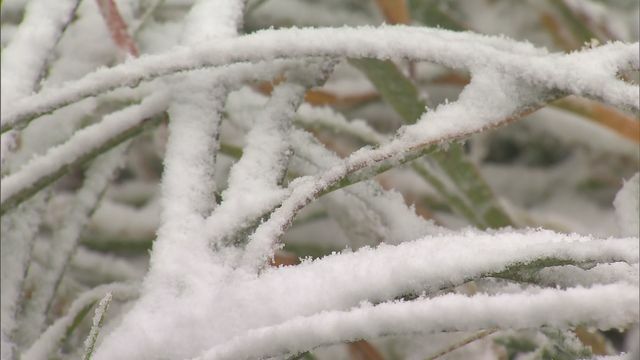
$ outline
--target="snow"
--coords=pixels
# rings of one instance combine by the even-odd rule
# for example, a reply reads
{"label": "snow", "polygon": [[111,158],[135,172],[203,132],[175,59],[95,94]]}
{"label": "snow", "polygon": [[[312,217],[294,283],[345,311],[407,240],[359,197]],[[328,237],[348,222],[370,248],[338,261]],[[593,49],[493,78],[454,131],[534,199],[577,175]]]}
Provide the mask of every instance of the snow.
{"label": "snow", "polygon": [[[57,87],[51,87],[37,94],[20,100],[8,107],[2,107],[2,131],[62,106],[118,87],[135,85],[141,81],[182,71],[246,61],[251,62],[305,56],[322,56],[404,58],[429,61],[456,69],[492,69],[548,90],[556,89],[603,100],[614,105],[638,108],[639,89],[614,78],[618,70],[639,67],[638,44],[611,43],[596,48],[565,55],[549,54],[528,44],[517,43],[511,40],[468,33],[459,33],[442,30],[400,26],[384,26],[380,27],[297,29],[266,30],[234,39],[218,39],[209,44],[194,48],[179,47],[169,54],[147,55],[110,68],[96,71],[77,81]],[[329,44],[327,38],[339,40]]]}
{"label": "snow", "polygon": [[24,20],[13,35],[11,41],[2,51],[2,60],[1,65],[2,73],[1,88],[2,108],[10,107],[12,103],[21,98],[32,94],[39,86],[40,78],[53,49],[57,42],[63,30],[71,19],[79,0],[63,0],[57,1],[40,0],[29,2],[26,7]]}
{"label": "snow", "polygon": [[[67,24],[70,20],[79,0],[50,1],[42,0],[29,2],[26,6],[24,19],[19,27],[13,30],[6,28],[3,23],[2,31],[4,43],[5,35],[10,33],[10,40],[7,45],[2,47],[1,70],[3,75],[0,81],[0,108],[7,108],[18,99],[30,95],[40,87],[41,77],[47,63],[52,56],[52,51]],[[3,134],[0,140],[2,166],[5,167],[4,160],[6,155],[14,150],[15,145],[14,140],[15,134]],[[3,5],[3,12],[11,11],[24,5],[16,1],[11,1]]]}
{"label": "snow", "polygon": [[[224,100],[228,91],[219,77],[213,74],[203,78],[194,73],[177,79],[172,85],[174,94],[171,105],[168,111],[170,119],[169,130],[170,135],[164,160],[165,169],[161,185],[162,192],[161,205],[161,225],[158,231],[158,237],[154,245],[154,257],[151,262],[150,274],[146,281],[152,283],[157,281],[164,282],[165,274],[177,282],[186,281],[183,276],[185,270],[174,271],[178,261],[188,258],[190,252],[197,251],[201,261],[211,261],[205,234],[205,220],[214,208],[216,187],[214,174],[215,154],[218,147],[219,126]],[[197,3],[190,11],[187,24],[182,35],[182,42],[195,44],[210,38],[221,41],[236,34],[242,8],[241,3],[230,1],[204,0]],[[225,6],[225,10],[220,12],[215,11],[217,21],[209,21],[208,17],[198,13],[202,11],[209,11],[225,4],[234,6]],[[193,261],[194,269],[202,269],[202,264]]]}
{"label": "snow", "polygon": [[[637,305],[639,298],[636,287],[627,285],[606,285],[590,288],[578,288],[567,290],[546,289],[532,294],[477,295],[470,297],[459,295],[444,295],[431,299],[425,299],[409,302],[394,302],[375,305],[365,304],[349,311],[324,312],[313,316],[296,318],[278,325],[256,329],[214,348],[195,358],[200,360],[249,359],[259,356],[274,356],[299,353],[317,346],[374,337],[392,333],[401,334],[421,332],[454,331],[467,331],[487,329],[495,327],[520,329],[529,327],[552,326],[558,328],[566,328],[579,323],[587,323],[602,329],[608,329],[622,323],[634,321],[639,317]],[[609,315],[600,310],[609,307],[617,310]],[[551,314],[550,317],[538,317],[540,313]],[[566,311],[568,307],[576,310]],[[528,306],[521,306],[524,301]]]}
{"label": "snow", "polygon": [[[338,0],[316,5],[274,0],[249,11],[240,0],[117,1],[143,55],[115,66],[118,56],[94,2],[81,2],[75,22],[66,28],[78,2],[70,0],[56,2],[7,0],[11,12],[27,6],[23,24],[3,26],[1,127],[2,133],[2,358],[45,359],[61,351],[58,346],[79,313],[99,301],[85,347],[96,345],[95,359],[195,358],[228,359],[279,357],[337,343],[390,335],[471,332],[487,329],[526,329],[550,326],[566,330],[582,324],[602,329],[626,327],[638,323],[638,226],[639,173],[625,183],[614,201],[621,237],[615,238],[611,202],[597,209],[568,191],[584,173],[585,159],[578,155],[555,171],[508,166],[507,172],[492,172],[513,181],[514,208],[534,225],[541,219],[584,235],[537,229],[474,230],[452,216],[446,228],[420,216],[409,202],[422,200],[381,186],[371,175],[383,164],[397,165],[428,147],[447,144],[506,124],[563,96],[574,94],[635,111],[640,109],[638,86],[618,79],[619,73],[640,68],[638,43],[613,42],[563,55],[504,37],[408,26],[366,26],[378,21],[373,5],[343,4]],[[426,110],[418,122],[391,133],[333,109],[302,104],[307,90],[324,82],[341,59],[367,57],[415,62],[425,61],[472,75],[457,99]],[[129,146],[128,141],[92,160],[79,188],[65,184],[39,189],[48,180],[158,113],[168,114],[169,124],[153,136],[169,135],[166,143],[137,153],[137,161],[165,161],[158,195],[156,174],[123,173],[116,189],[105,191]],[[297,237],[330,238],[320,245],[346,250],[293,266],[273,267],[269,264],[297,216],[305,208],[328,219],[310,223],[320,234],[303,231]],[[608,158],[637,160],[633,144],[616,138],[574,116],[559,126],[549,123],[554,111],[543,111],[539,127],[554,130],[563,143],[586,142],[589,149]],[[85,229],[94,241],[154,241],[150,256],[130,260],[77,247]],[[293,18],[292,24],[314,21],[327,25],[346,23],[365,26],[330,28],[271,28],[240,36],[241,23],[281,22]],[[323,89],[342,97],[373,88],[350,68]],[[242,144],[242,153],[218,162],[220,146]],[[258,81],[274,84],[269,98],[249,89]],[[315,137],[309,128],[338,131],[342,139]],[[606,14],[588,5],[583,10],[599,21],[606,21]],[[64,289],[63,281],[80,291],[97,286],[78,296]],[[123,303],[104,316],[112,296]],[[72,335],[79,356],[84,333]],[[381,118],[388,117],[379,104],[369,109]],[[555,185],[553,200],[539,201]],[[447,190],[455,191],[444,176],[437,174]],[[354,140],[335,148],[325,142]],[[556,213],[557,209],[572,209],[571,217]],[[142,283],[100,285],[113,280]],[[72,303],[63,316],[56,307]],[[137,139],[146,147],[152,142],[142,136]],[[102,320],[107,323],[96,343]],[[477,293],[469,283],[481,284]],[[356,17],[351,6],[360,6]]]}
{"label": "snow", "polygon": [[326,67],[332,65],[310,63],[306,65],[305,71],[310,73],[310,80],[303,80],[302,67],[289,70],[285,73],[286,81],[274,88],[272,95],[262,111],[258,115],[246,139],[248,145],[244,147],[242,158],[231,168],[228,180],[229,186],[222,194],[222,203],[206,222],[210,233],[215,233],[212,244],[217,245],[222,242],[244,241],[244,239],[227,239],[235,230],[249,228],[263,216],[280,203],[289,193],[280,186],[284,179],[292,152],[289,140],[293,117],[296,109],[303,100],[307,88],[325,77]]}
{"label": "snow", "polygon": [[[80,127],[83,120],[88,114],[98,112],[98,101],[94,98],[89,98],[59,110],[51,114],[42,117],[20,132],[15,134],[20,138],[20,147],[15,149],[7,159],[6,163],[3,167],[8,172],[12,172],[17,170],[35,156],[44,154],[52,146],[58,145],[66,140]],[[56,124],[56,126],[52,129],[50,124]]]}
{"label": "snow", "polygon": [[279,185],[284,177],[291,152],[287,139],[294,111],[304,96],[305,87],[292,83],[285,83],[275,88],[271,99],[247,136],[248,145],[244,148],[242,158],[231,169],[229,176],[229,186],[222,194],[223,202],[207,221],[207,227],[216,232],[216,238],[213,243],[224,241],[236,228],[245,228],[258,218],[281,202],[287,193]]}
{"label": "snow", "polygon": [[[439,106],[436,110],[424,114],[416,124],[401,128],[397,137],[377,148],[372,149],[362,148],[337,165],[295,187],[291,183],[292,193],[272,215],[269,220],[261,225],[253,235],[244,258],[248,265],[260,267],[266,258],[270,257],[276,240],[288,226],[298,210],[311,201],[325,190],[338,182],[349,174],[396,156],[402,157],[407,152],[446,140],[480,131],[485,128],[505,121],[522,109],[535,104],[539,96],[535,90],[525,93],[515,91],[513,81],[505,79],[494,73],[485,72],[474,77],[470,85],[463,90],[458,102]],[[493,94],[492,101],[487,101],[484,95],[489,92]]]}
{"label": "snow", "polygon": [[0,194],[0,199],[3,204],[8,200],[35,185],[40,180],[48,176],[52,175],[62,167],[71,164],[76,160],[105,144],[115,136],[133,128],[154,115],[164,110],[167,99],[167,93],[160,91],[150,96],[141,103],[124,109],[107,116],[100,122],[77,131],[70,140],[63,144],[52,148],[43,156],[36,157],[21,167],[18,171],[7,176],[2,179],[3,185]]}
{"label": "snow", "polygon": [[[162,356],[173,358],[191,357],[215,345],[222,345],[236,336],[242,336],[252,329],[295,323],[301,317],[322,318],[323,311],[346,311],[357,306],[363,301],[378,303],[406,294],[425,292],[431,294],[441,289],[461,284],[468,280],[500,272],[514,265],[523,265],[539,259],[571,260],[578,263],[623,261],[638,265],[638,239],[597,239],[575,235],[564,235],[548,231],[530,231],[484,233],[472,231],[460,234],[433,236],[395,246],[381,245],[374,249],[364,248],[356,252],[333,255],[297,266],[265,270],[260,276],[248,274],[241,268],[236,270],[220,268],[215,259],[182,252],[173,254],[173,273],[160,278],[154,276],[152,285],[116,331],[108,335],[96,354],[96,359],[153,357]],[[604,327],[622,325],[637,316],[637,286],[627,283],[587,289],[571,288],[565,292],[557,290],[540,290],[542,308],[522,306],[524,299],[537,295],[523,293],[496,303],[496,309],[504,308],[507,301],[518,315],[499,317],[503,322],[461,326],[461,330],[503,325],[513,327],[539,326],[541,321],[559,321],[548,325],[568,326],[582,320]],[[449,315],[426,311],[438,332],[450,320]],[[305,333],[293,337],[286,331],[292,343],[303,344],[307,341],[323,342],[322,338],[305,337]],[[367,329],[378,324],[368,312],[359,322],[358,329]],[[456,314],[475,305],[470,301],[451,306],[451,314]],[[611,314],[611,308],[601,305],[606,301],[620,301],[619,313]],[[329,334],[339,328],[307,327]],[[397,321],[412,326],[424,326],[424,322],[407,321]],[[553,308],[563,315],[540,316]],[[572,306],[558,306],[563,301],[572,302]],[[183,247],[191,246],[181,238]],[[181,272],[183,280],[175,283]],[[255,305],[255,299],[260,299],[260,306]],[[200,275],[194,279],[195,271],[200,271]],[[333,315],[336,320],[343,316]]]}

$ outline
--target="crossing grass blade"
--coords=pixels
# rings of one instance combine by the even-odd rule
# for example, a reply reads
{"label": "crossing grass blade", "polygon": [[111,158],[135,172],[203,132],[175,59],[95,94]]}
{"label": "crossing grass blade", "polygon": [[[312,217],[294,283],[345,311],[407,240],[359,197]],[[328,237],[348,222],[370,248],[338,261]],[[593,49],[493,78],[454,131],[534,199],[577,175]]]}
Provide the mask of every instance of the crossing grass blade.
{"label": "crossing grass blade", "polygon": [[[419,175],[438,190],[448,202],[452,209],[465,218],[471,223],[481,228],[496,228],[514,225],[513,221],[501,207],[493,192],[476,167],[467,157],[461,144],[454,143],[450,145],[446,151],[440,150],[423,156],[430,165],[438,167],[441,173],[445,174],[448,179],[438,179],[427,166],[418,160],[414,164],[414,168]],[[415,86],[398,68],[393,62],[374,59],[351,59],[350,63],[366,75],[379,92],[383,100],[391,106],[401,117],[406,124],[414,124],[427,109],[426,105],[419,97]],[[443,184],[451,183],[456,189],[451,189]]]}

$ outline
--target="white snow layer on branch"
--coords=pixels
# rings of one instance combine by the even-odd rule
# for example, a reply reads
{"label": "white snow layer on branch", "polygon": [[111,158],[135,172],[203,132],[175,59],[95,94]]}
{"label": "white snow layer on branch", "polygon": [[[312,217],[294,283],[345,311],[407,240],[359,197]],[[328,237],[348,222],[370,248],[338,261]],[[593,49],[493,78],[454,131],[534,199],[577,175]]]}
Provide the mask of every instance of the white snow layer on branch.
{"label": "white snow layer on branch", "polygon": [[[170,209],[171,214],[162,215],[163,219],[169,220],[179,213],[183,215],[192,211],[199,213],[198,217],[206,217],[215,205],[214,193],[215,187],[213,176],[214,155],[217,150],[218,144],[215,136],[218,130],[217,123],[220,119],[220,110],[227,90],[250,79],[270,80],[285,70],[298,65],[296,61],[277,61],[276,63],[238,64],[222,68],[216,71],[197,71],[183,78],[184,82],[174,91],[175,95],[169,112],[173,121],[169,124],[171,133],[165,158],[165,172],[163,179],[164,208]],[[182,125],[175,124],[180,121],[186,123]]]}
{"label": "white snow layer on branch", "polygon": [[[191,73],[180,79],[178,84],[174,84],[174,97],[168,112],[170,117],[169,136],[164,162],[165,170],[162,178],[161,223],[151,260],[151,268],[146,283],[154,283],[154,279],[163,279],[166,275],[178,281],[184,281],[181,271],[174,271],[180,260],[189,256],[194,258],[188,261],[211,261],[210,252],[205,239],[205,220],[211,213],[215,206],[215,181],[214,176],[215,156],[219,147],[218,138],[221,113],[227,93],[224,80],[230,76],[225,74],[207,73],[201,78],[198,73]],[[190,9],[183,34],[183,41],[192,45],[213,37],[217,41],[221,41],[236,34],[243,8],[243,3],[231,0],[201,0]]]}
{"label": "white snow layer on branch", "polygon": [[210,213],[215,203],[214,193],[215,189],[213,174],[214,156],[218,146],[216,139],[223,100],[224,90],[207,83],[197,84],[192,77],[185,77],[185,83],[174,86],[174,98],[168,110],[170,119],[169,128],[169,137],[166,156],[164,160],[165,172],[163,176],[162,187],[163,198],[162,203],[163,208],[162,223],[166,223],[179,218],[196,214],[204,217]]}
{"label": "white snow layer on branch", "polygon": [[[385,190],[373,180],[354,184],[340,190],[325,195],[322,200],[331,216],[342,226],[343,230],[350,238],[352,247],[357,248],[364,245],[376,245],[380,242],[396,244],[422,237],[429,234],[437,234],[448,233],[447,229],[437,226],[431,221],[426,220],[415,213],[414,209],[406,205],[402,195],[394,190]],[[297,130],[292,133],[292,142],[296,155],[291,165],[292,169],[299,173],[319,174],[340,163],[339,157],[317,142],[312,135],[301,130]]]}
{"label": "white snow layer on branch", "polygon": [[[222,106],[227,93],[215,77],[203,78],[194,73],[180,78],[174,86],[174,95],[168,111],[171,119],[168,157],[164,160],[167,170],[163,179],[163,193],[167,201],[163,201],[164,222],[177,218],[197,214],[207,217],[215,205],[214,193],[216,189],[213,174],[215,163],[215,154],[219,146],[217,139]],[[186,17],[181,43],[192,46],[208,40],[219,40],[237,35],[237,27],[242,14],[243,2],[231,0],[200,0],[193,5]]]}
{"label": "white snow layer on branch", "polygon": [[277,86],[263,111],[259,113],[251,131],[247,134],[246,145],[239,161],[231,168],[228,181],[229,186],[222,194],[223,202],[207,220],[207,228],[209,233],[214,234],[213,243],[218,243],[239,228],[246,228],[253,221],[258,220],[261,215],[267,213],[281,202],[288,192],[280,186],[286,172],[291,152],[288,138],[291,125],[291,120],[297,107],[303,99],[306,88],[299,84],[287,82]]}
{"label": "white snow layer on branch", "polygon": [[30,95],[37,88],[46,63],[64,28],[71,20],[72,14],[80,0],[60,0],[56,1],[42,0],[28,2],[26,7],[24,19],[21,23],[8,46],[2,50],[1,68],[2,74],[0,90],[1,96],[2,108],[9,107],[14,102],[22,97]]}
{"label": "white snow layer on branch", "polygon": [[303,62],[297,67],[290,69],[285,73],[286,81],[276,86],[264,108],[257,114],[257,118],[248,134],[241,158],[231,169],[228,180],[229,186],[222,194],[223,200],[221,204],[207,220],[207,232],[213,234],[211,243],[217,246],[244,240],[230,237],[239,233],[257,223],[261,217],[277,206],[288,194],[281,186],[285,176],[291,155],[291,148],[289,138],[292,125],[292,119],[298,107],[303,100],[307,88],[327,77],[334,62],[320,60],[319,63]]}
{"label": "white snow layer on branch", "polygon": [[[217,131],[216,121],[219,121],[221,106],[224,101],[220,96],[224,95],[228,90],[238,86],[249,79],[270,80],[282,72],[292,67],[298,66],[298,62],[292,61],[279,61],[274,64],[263,63],[255,64],[237,64],[211,71],[201,70],[185,77],[188,81],[174,91],[176,97],[183,98],[181,103],[174,98],[172,110],[174,119],[178,116],[186,116],[191,125],[186,126],[171,125],[170,128],[179,127],[172,133],[184,133],[181,137],[187,145],[183,151],[182,145],[172,145],[176,148],[175,155],[165,157],[165,165],[175,156],[177,164],[182,167],[179,171],[175,171],[174,175],[165,175],[164,178],[172,178],[177,186],[188,180],[183,175],[188,173],[206,181],[211,186],[195,186],[207,193],[207,199],[196,199],[203,212],[203,216],[209,211],[205,208],[214,206],[213,195],[215,188],[212,180],[205,180],[213,173],[213,160],[211,158],[217,149],[218,145],[214,135]],[[173,199],[188,203],[178,195]],[[202,152],[197,152],[195,148],[196,144],[201,147]],[[169,186],[175,191],[182,191],[177,187]],[[195,184],[198,180],[194,178],[189,181]],[[202,126],[202,132],[198,131],[197,126]],[[194,83],[197,79],[201,84]]]}
{"label": "white snow layer on branch", "polygon": [[[210,347],[222,344],[253,329],[277,325],[301,316],[309,316],[326,311],[343,311],[355,307],[363,301],[378,302],[387,301],[406,294],[431,293],[443,288],[458,285],[468,280],[501,272],[514,266],[551,259],[581,263],[621,261],[638,263],[638,239],[596,239],[574,235],[564,235],[548,231],[530,230],[521,232],[480,233],[472,231],[454,235],[432,236],[395,246],[382,245],[374,249],[365,248],[353,253],[338,254],[292,267],[269,269],[257,276],[243,270],[215,265],[210,256],[185,250],[173,258],[172,273],[166,272],[164,277],[155,277],[147,285],[145,293],[116,329],[108,335],[97,350],[95,359],[133,359],[149,357],[181,358],[194,356]],[[597,314],[599,320],[612,310],[602,306],[599,311],[579,312],[593,304],[583,292],[574,305],[565,309],[557,303],[553,304],[574,318],[565,321],[592,321]],[[536,327],[543,321],[552,323],[554,315],[547,319],[537,309],[519,320],[519,327]],[[597,288],[590,290],[595,294],[602,290],[605,298],[616,292],[637,294],[637,286],[631,284],[612,288]],[[527,302],[518,300],[518,305],[525,312]],[[433,331],[447,330],[441,325]],[[625,314],[629,315],[630,308],[626,305]],[[183,247],[190,245],[183,241]]]}
{"label": "white snow layer on branch", "polygon": [[[402,195],[396,192],[385,190],[373,181],[365,181],[360,184],[352,185],[336,192],[325,195],[323,202],[339,223],[344,219],[345,224],[351,222],[351,226],[347,228],[343,227],[344,231],[351,235],[352,246],[356,248],[366,244],[374,245],[382,241],[389,243],[398,243],[419,238],[428,234],[445,233],[446,229],[439,227],[415,214],[414,210],[406,205]],[[340,158],[322,145],[308,132],[298,129],[292,129],[290,140],[294,155],[289,166],[291,173],[303,175],[319,174],[340,163]],[[245,130],[251,126],[267,101],[266,97],[247,89],[230,94],[226,107],[229,120],[235,125]],[[326,118],[328,123],[351,129],[357,136],[383,139],[364,123],[351,123],[329,108],[314,108],[303,103],[298,109],[294,120],[308,115],[314,120],[322,121]],[[337,213],[338,204],[346,208],[344,212]],[[363,221],[353,220],[354,216]]]}
{"label": "white snow layer on branch", "polygon": [[253,268],[261,268],[272,255],[280,237],[288,227],[299,210],[348,175],[362,169],[366,169],[385,160],[401,157],[408,152],[463,137],[505,123],[527,109],[538,106],[543,96],[539,89],[529,86],[526,92],[519,88],[516,79],[502,76],[497,72],[486,70],[473,76],[471,83],[463,90],[456,102],[442,105],[433,111],[425,112],[416,124],[400,128],[396,137],[391,141],[373,149],[363,148],[353,153],[347,158],[324,172],[313,177],[308,177],[290,184],[291,193],[278,209],[274,211],[268,221],[264,222],[251,237],[244,256],[244,265]]}
{"label": "white snow layer on branch", "polygon": [[[58,1],[40,0],[27,3],[24,18],[8,45],[2,49],[0,88],[0,107],[4,108],[9,106],[18,99],[30,95],[39,88],[39,82],[44,72],[52,51],[66,26],[71,20],[72,14],[80,0],[64,0]],[[0,158],[3,166],[6,155],[12,151],[15,144],[14,134],[4,134],[0,138],[0,145],[1,151]]]}
{"label": "white snow layer on branch", "polygon": [[442,295],[431,299],[420,299],[415,301],[386,303],[374,306],[366,304],[349,311],[324,312],[308,317],[299,317],[277,325],[252,330],[208,351],[195,359],[202,360],[249,359],[303,352],[318,346],[394,334],[429,333],[447,331],[474,331],[491,328],[505,328],[522,329],[549,326],[557,328],[566,328],[584,324],[604,329],[626,325],[638,320],[638,288],[627,284],[617,284],[562,290],[546,289],[530,293],[491,295],[480,294],[471,297],[455,294]]}
{"label": "white snow layer on branch", "polygon": [[140,104],[131,106],[106,116],[102,121],[78,131],[67,142],[52,148],[44,155],[35,157],[16,172],[2,178],[2,187],[0,191],[0,202],[4,203],[7,199],[32,186],[38,181],[53,174],[63,166],[72,164],[75,160],[109,142],[112,138],[133,128],[152,116],[157,114],[165,109],[168,97],[166,91],[161,90],[148,97]]}
{"label": "white snow layer on branch", "polygon": [[24,98],[7,108],[2,108],[2,131],[61,106],[122,86],[133,86],[143,80],[182,71],[246,61],[253,62],[283,58],[319,56],[349,57],[404,58],[430,61],[453,68],[470,70],[491,69],[511,78],[548,90],[557,89],[565,92],[601,99],[614,105],[638,108],[638,88],[617,79],[616,74],[619,70],[640,67],[638,44],[611,43],[597,48],[565,55],[549,54],[528,44],[519,43],[508,39],[468,33],[460,33],[443,30],[401,26],[378,27],[299,29],[266,30],[233,39],[219,39],[194,48],[179,48],[167,54],[145,56],[111,68],[99,70],[77,81]]}

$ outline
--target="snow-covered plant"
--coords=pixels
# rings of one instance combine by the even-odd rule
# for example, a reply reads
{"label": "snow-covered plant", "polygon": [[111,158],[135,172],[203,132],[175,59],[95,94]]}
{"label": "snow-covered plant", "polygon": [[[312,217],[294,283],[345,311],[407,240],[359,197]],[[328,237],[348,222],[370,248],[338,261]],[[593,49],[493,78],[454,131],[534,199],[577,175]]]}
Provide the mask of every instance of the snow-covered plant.
{"label": "snow-covered plant", "polygon": [[1,359],[91,359],[557,359],[637,357],[639,309],[639,164],[640,160],[638,6],[636,1],[549,0],[545,1],[333,0],[3,0],[2,5],[1,161],[2,283]]}

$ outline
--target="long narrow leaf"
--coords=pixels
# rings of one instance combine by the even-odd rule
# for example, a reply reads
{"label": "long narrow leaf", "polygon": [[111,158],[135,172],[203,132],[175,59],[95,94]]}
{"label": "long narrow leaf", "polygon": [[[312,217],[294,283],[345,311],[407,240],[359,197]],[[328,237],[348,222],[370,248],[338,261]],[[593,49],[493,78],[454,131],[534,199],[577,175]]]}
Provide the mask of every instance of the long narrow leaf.
{"label": "long narrow leaf", "polygon": [[[513,222],[501,207],[489,186],[473,163],[466,157],[460,144],[451,144],[447,151],[439,151],[426,156],[448,176],[447,181],[451,181],[462,195],[462,199],[450,192],[445,192],[445,197],[452,200],[450,206],[470,222],[484,228],[495,228],[513,225]],[[414,124],[426,109],[426,104],[419,99],[417,90],[411,81],[403,75],[393,62],[374,59],[350,60],[352,64],[364,73],[379,91],[383,99],[397,111],[406,123]],[[435,176],[431,175],[429,170],[423,166],[416,172],[440,191],[445,190],[440,182],[436,182]]]}

